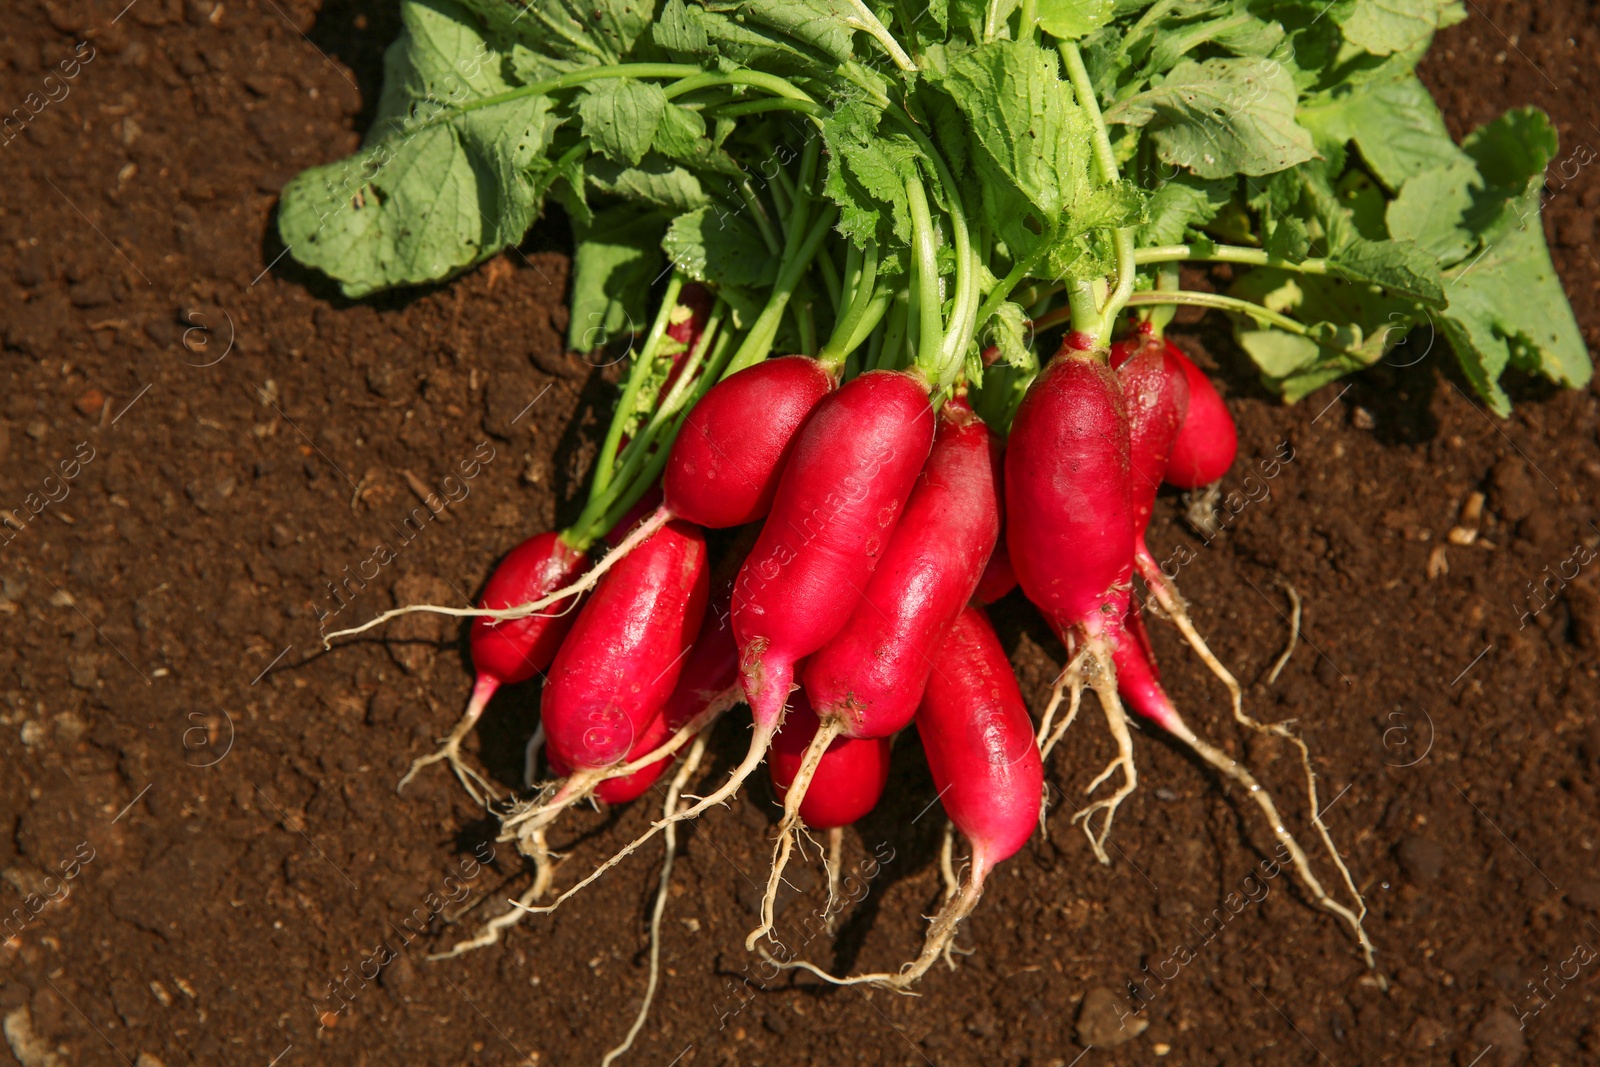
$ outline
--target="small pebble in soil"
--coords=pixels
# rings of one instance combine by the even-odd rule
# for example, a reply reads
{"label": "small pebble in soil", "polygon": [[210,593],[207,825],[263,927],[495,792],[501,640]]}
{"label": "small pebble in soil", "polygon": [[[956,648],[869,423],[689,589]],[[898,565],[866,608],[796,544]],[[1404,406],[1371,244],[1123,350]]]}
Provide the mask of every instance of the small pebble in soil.
{"label": "small pebble in soil", "polygon": [[1106,1048],[1116,1047],[1139,1036],[1149,1025],[1148,1020],[1133,1016],[1124,999],[1106,987],[1095,987],[1086,993],[1080,1007],[1075,1033],[1079,1045]]}

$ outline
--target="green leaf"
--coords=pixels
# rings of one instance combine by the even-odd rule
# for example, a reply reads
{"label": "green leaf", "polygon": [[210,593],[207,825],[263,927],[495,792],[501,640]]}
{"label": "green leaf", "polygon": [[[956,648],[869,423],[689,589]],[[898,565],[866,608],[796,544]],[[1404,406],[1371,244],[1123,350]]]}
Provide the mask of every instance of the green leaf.
{"label": "green leaf", "polygon": [[578,68],[615,63],[628,56],[650,23],[651,7],[636,0],[461,0],[462,5],[478,17],[494,39],[512,43],[510,63],[521,81],[541,81]]}
{"label": "green leaf", "polygon": [[637,164],[650,148],[664,112],[668,105],[664,91],[656,84],[628,78],[613,78],[586,84],[578,102],[578,111],[585,133],[597,148],[617,162]]}
{"label": "green leaf", "polygon": [[1105,113],[1106,121],[1144,127],[1163,161],[1188,168],[1201,178],[1224,178],[1235,174],[1265,175],[1313,158],[1312,136],[1295,122],[1296,91],[1292,76],[1282,64],[1256,57],[1179,62],[1159,86],[1122,101]]}
{"label": "green leaf", "polygon": [[1230,200],[1235,182],[1222,180],[1202,180],[1186,174],[1180,174],[1173,179],[1160,185],[1148,198],[1148,221],[1140,229],[1136,242],[1143,247],[1184,243],[1189,231],[1198,231],[1208,224]]}
{"label": "green leaf", "polygon": [[[401,5],[402,33],[385,55],[385,83],[373,132],[353,157],[297,175],[284,189],[279,210],[279,231],[294,258],[337,279],[346,296],[361,297],[384,288],[440,280],[519,241],[538,213],[541,189],[532,177],[555,129],[546,97],[504,97],[514,87],[502,77],[500,62],[464,9],[446,0],[407,0]],[[481,106],[464,113],[456,109],[467,102]]]}
{"label": "green leaf", "polygon": [[1293,262],[1301,261],[1306,257],[1310,247],[1310,242],[1304,226],[1298,219],[1291,216],[1277,218],[1264,243],[1264,248],[1270,255]]}
{"label": "green leaf", "polygon": [[1301,107],[1296,118],[1313,134],[1319,150],[1327,156],[1352,140],[1373,173],[1389,190],[1397,190],[1413,175],[1460,160],[1462,154],[1449,135],[1439,111],[1428,92],[1413,74],[1396,80],[1368,84],[1349,91],[1324,96]]}
{"label": "green leaf", "polygon": [[569,348],[586,353],[618,337],[645,329],[649,323],[646,305],[650,285],[661,269],[660,241],[664,222],[658,213],[630,203],[596,213],[592,226],[574,225],[575,242],[569,328]]}
{"label": "green leaf", "polygon": [[710,67],[723,63],[740,65],[785,76],[825,76],[832,73],[839,61],[810,47],[808,42],[788,35],[783,29],[760,24],[771,19],[752,19],[740,9],[742,4],[730,5],[733,15],[677,0],[667,0],[652,30],[654,43],[670,52],[707,61]]}
{"label": "green leaf", "polygon": [[1503,189],[1520,196],[1535,178],[1542,177],[1547,167],[1558,151],[1558,135],[1545,112],[1532,107],[1512,110],[1468,135],[1462,146],[1465,153],[1476,162],[1480,173],[1491,188]]}
{"label": "green leaf", "polygon": [[1034,365],[1036,361],[1028,345],[1031,333],[1025,310],[1018,304],[1006,300],[998,307],[985,336],[985,341],[998,347],[1001,359],[1009,366],[1023,368]]}
{"label": "green leaf", "polygon": [[1356,237],[1328,257],[1338,276],[1349,281],[1364,282],[1379,286],[1394,296],[1416,301],[1431,307],[1445,307],[1446,295],[1436,258],[1411,241],[1372,241]]}
{"label": "green leaf", "polygon": [[1038,24],[1044,31],[1057,38],[1065,40],[1076,40],[1087,36],[1108,23],[1116,6],[1114,0],[1039,0],[1036,10]]}
{"label": "green leaf", "polygon": [[1439,0],[1356,0],[1342,15],[1335,16],[1348,42],[1375,55],[1387,55],[1408,50],[1428,42],[1438,25]]}
{"label": "green leaf", "polygon": [[739,215],[713,206],[707,206],[689,213],[680,215],[672,221],[663,240],[663,248],[675,266],[697,280],[739,286],[770,286],[776,279],[778,264],[776,258],[769,253],[757,230]]}
{"label": "green leaf", "polygon": [[1517,205],[1528,221],[1520,227],[1511,228],[1477,257],[1446,273],[1449,306],[1441,319],[1441,327],[1451,341],[1470,380],[1496,414],[1506,415],[1511,404],[1496,380],[1508,364],[1542,374],[1554,382],[1574,388],[1586,385],[1593,373],[1585,344],[1550,258],[1538,212],[1539,189],[1535,187]]}
{"label": "green leaf", "polygon": [[1453,163],[1425,171],[1410,178],[1387,208],[1386,227],[1395,238],[1412,240],[1445,265],[1455,264],[1472,252],[1478,244],[1477,235],[1462,222],[1484,187],[1477,165],[1464,158]]}
{"label": "green leaf", "polygon": [[767,0],[739,0],[731,3],[712,0],[705,5],[712,11],[729,12],[741,23],[763,25],[807,46],[836,63],[843,63],[852,59],[852,39],[855,32],[850,23],[858,19],[848,0],[784,0],[780,4]]}
{"label": "green leaf", "polygon": [[592,157],[587,166],[588,181],[601,192],[660,208],[673,214],[689,212],[706,205],[709,199],[699,179],[691,172],[656,155],[650,155],[637,167],[626,167],[600,157]]}
{"label": "green leaf", "polygon": [[1016,42],[995,40],[949,58],[949,69],[938,81],[966,117],[974,139],[986,161],[1048,219],[1060,214],[1087,185],[1091,146],[1089,122],[1075,101],[1070,86],[1060,78],[1055,57],[1030,41]]}

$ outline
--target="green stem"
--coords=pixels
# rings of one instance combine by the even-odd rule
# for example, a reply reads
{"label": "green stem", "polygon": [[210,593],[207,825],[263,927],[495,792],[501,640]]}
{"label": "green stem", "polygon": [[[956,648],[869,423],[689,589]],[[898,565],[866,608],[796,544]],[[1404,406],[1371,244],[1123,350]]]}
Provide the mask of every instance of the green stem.
{"label": "green stem", "polygon": [[797,298],[790,303],[790,310],[794,317],[798,340],[799,352],[808,355],[815,353],[817,344],[814,310],[814,298],[809,286],[803,280],[797,287]]}
{"label": "green stem", "polygon": [[[1260,323],[1265,323],[1295,334],[1316,340],[1311,329],[1294,319],[1250,301],[1221,294],[1186,291],[1173,292],[1161,291],[1146,291],[1133,294],[1128,301],[1128,306],[1186,305],[1222,310],[1245,315]],[[1336,346],[1325,346],[1337,350]]]}
{"label": "green stem", "polygon": [[[1118,170],[1108,131],[1090,78],[1078,47],[1073,41],[1061,41],[1058,47],[1080,106],[1084,108],[1092,123],[1094,155],[1099,178],[1108,185],[1119,180]],[[1093,332],[1096,341],[1108,337],[1115,322],[1133,292],[1135,281],[1134,234],[1130,228],[1120,228],[1112,232],[1117,266],[1117,283],[1101,310],[1100,320]]]}
{"label": "green stem", "polygon": [[748,175],[740,179],[736,186],[739,196],[754,217],[757,228],[770,254],[778,255],[783,247],[775,227],[769,215],[751,185]]}
{"label": "green stem", "polygon": [[781,265],[767,304],[750,328],[739,348],[729,362],[725,375],[735,373],[765,358],[769,352],[785,309],[799,281],[832,225],[835,209],[829,204],[813,223],[811,228],[792,255],[787,255]]}
{"label": "green stem", "polygon": [[1023,0],[1021,5],[1019,26],[1022,39],[1031,39],[1037,22],[1037,7],[1036,0]]}
{"label": "green stem", "polygon": [[1049,233],[1044,241],[1039,244],[1032,253],[1016,262],[1003,280],[994,288],[978,311],[974,323],[974,329],[981,327],[1011,295],[1017,285],[1037,264],[1054,243],[1059,227],[1059,220],[1053,220]]}
{"label": "green stem", "polygon": [[845,351],[854,351],[874,333],[888,308],[892,297],[891,291],[884,285],[879,285],[861,320],[845,347]]}
{"label": "green stem", "polygon": [[1187,261],[1200,262],[1221,262],[1271,267],[1287,271],[1318,275],[1334,274],[1334,269],[1327,259],[1316,258],[1295,262],[1275,256],[1262,249],[1239,246],[1206,243],[1203,247],[1204,251],[1197,253],[1193,245],[1160,246],[1139,249],[1133,254],[1137,265],[1147,265]]}
{"label": "green stem", "polygon": [[1071,323],[1074,330],[1098,339],[1100,325],[1102,318],[1092,280],[1077,279],[1070,284],[1067,291]]}
{"label": "green stem", "polygon": [[920,180],[913,176],[905,182],[913,231],[914,258],[918,287],[917,297],[919,321],[917,363],[922,372],[932,381],[939,377],[943,343],[943,327],[941,315],[936,236],[927,197]]}
{"label": "green stem", "polygon": [[[719,329],[727,305],[719,300],[674,386],[647,424],[625,450],[621,467],[605,491],[593,493],[580,516],[562,537],[582,550],[613,528],[625,513],[632,508],[654,482],[681,425],[681,417],[716,379],[720,354],[726,351],[728,336]],[[716,350],[705,373],[695,375],[714,341]]]}
{"label": "green stem", "polygon": [[881,346],[869,370],[891,368],[897,364],[906,341],[910,319],[910,294],[908,290],[901,290],[894,294],[888,314],[887,323]]}
{"label": "green stem", "polygon": [[849,0],[849,4],[855,11],[854,17],[846,17],[843,21],[854,29],[865,31],[879,42],[901,70],[910,73],[916,72],[917,67],[899,43],[863,0]]}
{"label": "green stem", "polygon": [[942,341],[941,354],[946,374],[941,383],[948,385],[958,371],[976,325],[975,317],[980,298],[976,271],[964,206],[956,183],[942,156],[936,149],[916,121],[901,108],[891,111],[899,125],[912,137],[934,168],[935,175],[946,196],[956,258],[956,282],[951,321],[952,328]]}
{"label": "green stem", "polygon": [[731,118],[780,110],[796,111],[815,116],[826,114],[814,101],[797,99],[786,97],[772,97],[764,99],[726,103],[707,110],[715,116]]}
{"label": "green stem", "polygon": [[720,72],[705,72],[701,68],[662,64],[657,66],[671,66],[674,70],[687,71],[687,74],[655,75],[661,77],[680,77],[684,79],[665,88],[664,95],[669,99],[710,86],[725,85],[745,85],[763,90],[775,96],[810,105],[808,113],[818,117],[828,113],[814,99],[785,79],[769,74],[748,70]]}
{"label": "green stem", "polygon": [[828,298],[830,309],[835,321],[844,309],[842,305],[845,298],[842,282],[836,265],[830,255],[825,252],[814,258],[813,263],[820,278],[825,294]]}
{"label": "green stem", "polygon": [[662,299],[658,313],[634,362],[627,382],[620,398],[595,468],[595,473],[591,486],[591,499],[598,494],[603,494],[612,480],[617,451],[625,427],[635,412],[639,390],[660,345],[685,278],[681,271],[674,270]]}
{"label": "green stem", "polygon": [[832,335],[818,356],[821,361],[832,366],[840,364],[859,342],[857,336],[869,308],[876,298],[876,282],[878,262],[878,250],[875,242],[870,242],[861,254],[860,277],[850,304],[842,317],[838,319]]}

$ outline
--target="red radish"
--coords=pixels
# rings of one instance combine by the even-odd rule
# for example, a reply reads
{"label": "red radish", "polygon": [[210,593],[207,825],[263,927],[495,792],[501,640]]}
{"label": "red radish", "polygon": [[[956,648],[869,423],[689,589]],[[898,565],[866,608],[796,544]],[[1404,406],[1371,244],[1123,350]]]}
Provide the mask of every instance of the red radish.
{"label": "red radish", "polygon": [[613,805],[632,799],[654,782],[683,746],[743,698],[738,672],[738,653],[732,637],[729,606],[733,576],[750,540],[737,538],[712,581],[716,591],[711,597],[694,643],[683,658],[673,690],[661,711],[629,750],[626,761],[603,771],[572,775],[570,767],[553,754],[549,761],[552,772],[566,779],[545,802],[519,811],[501,820],[504,828],[518,827],[519,840],[527,840],[550,825],[562,810],[592,792]]}
{"label": "red radish", "polygon": [[875,371],[860,375],[823,399],[800,431],[784,469],[769,517],[741,569],[733,591],[732,618],[744,691],[752,706],[755,727],[746,756],[719,788],[696,804],[660,821],[541,911],[553,910],[669,824],[696,817],[713,805],[724,803],[755,770],[780,725],[792,685],[795,664],[822,646],[847,620],[856,598],[848,591],[863,590],[898,521],[901,510],[930,451],[935,421],[925,382],[916,372]]}
{"label": "red radish", "polygon": [[952,821],[972,845],[970,874],[960,892],[950,898],[932,922],[919,957],[894,974],[880,973],[837,979],[806,963],[795,964],[838,984],[870,983],[897,989],[909,988],[946,952],[961,921],[976,907],[989,872],[1024,846],[1040,818],[1044,770],[1033,737],[1033,725],[1007,657],[984,611],[970,606],[962,610],[935,653],[940,666],[929,679],[915,722],[940,800]]}
{"label": "red radish", "polygon": [[[476,679],[467,711],[437,752],[415,760],[396,788],[402,788],[423,766],[446,759],[475,801],[483,802],[472,782],[489,791],[488,784],[460,760],[460,744],[475,725],[500,685],[519,683],[543,672],[550,664],[574,620],[574,598],[552,604],[546,612],[525,618],[499,621],[479,616],[470,629],[470,648]],[[488,580],[478,605],[483,608],[502,608],[537,600],[568,583],[588,565],[588,555],[571,547],[559,534],[551,532],[530,537],[508,553]]]}
{"label": "red radish", "polygon": [[1187,379],[1170,346],[1146,334],[1138,333],[1112,346],[1111,361],[1121,385],[1129,423],[1130,441],[1130,491],[1137,551],[1148,554],[1143,540],[1161,481],[1168,471],[1170,457],[1190,407]]}
{"label": "red radish", "polygon": [[[630,532],[604,560],[561,593],[582,593],[596,582],[649,535],[676,517],[710,528],[725,528],[753,521],[766,515],[797,433],[833,384],[832,372],[821,363],[803,355],[767,359],[734,374],[712,387],[690,412],[667,457],[660,506]],[[644,514],[637,505],[628,515]]]}
{"label": "red radish", "polygon": [[703,534],[689,523],[671,522],[646,539],[599,582],[553,662],[544,691],[541,710],[550,760],[578,771],[602,770],[624,760],[669,698],[705,609],[708,583],[706,549]]}
{"label": "red radish", "polygon": [[[1099,667],[1091,675],[1119,756],[1089,786],[1090,792],[1120,768],[1125,778],[1111,798],[1097,801],[1078,812],[1099,861],[1110,864],[1104,848],[1118,806],[1137,786],[1131,736],[1116,691],[1112,652],[1117,648],[1130,598],[1135,539],[1130,485],[1130,436],[1122,390],[1114,372],[1092,354],[1076,351],[1072,336],[1030,387],[1015,416],[1006,453],[1007,540],[1013,566],[1024,593],[1039,607],[1074,657],[1081,652]],[[1098,833],[1091,828],[1091,815],[1104,809],[1106,817]]]}
{"label": "red radish", "polygon": [[732,375],[712,388],[690,413],[674,443],[663,478],[666,507],[674,514],[709,528],[726,528],[754,521],[768,514],[785,464],[801,426],[832,387],[832,376],[824,364],[803,355],[768,359]]}
{"label": "red radish", "polygon": [[698,635],[681,671],[678,682],[664,709],[664,718],[668,729],[675,731],[688,725],[718,704],[723,711],[744,699],[739,677],[739,656],[732,629],[730,603],[732,583],[730,579],[712,599]]}
{"label": "red radish", "polygon": [[824,723],[838,723],[839,732],[858,738],[887,736],[909,725],[935,662],[931,654],[947,628],[974,593],[1000,531],[1000,498],[995,476],[998,442],[962,399],[946,404],[940,415],[934,444],[885,551],[844,627],[807,661],[804,674],[806,695]]}
{"label": "red radish", "polygon": [[1132,503],[1129,490],[1129,429],[1121,388],[1113,372],[1101,361],[1064,348],[1031,385],[1015,416],[1006,452],[1004,483],[1009,557],[1022,589],[1058,630],[1087,637],[1114,636],[1120,628],[1130,589],[1134,541]]}
{"label": "red radish", "polygon": [[[857,739],[838,737],[830,744],[818,764],[799,810],[807,826],[823,830],[851,825],[871,811],[881,797],[887,781],[891,747],[889,738]],[[774,738],[767,759],[769,773],[779,800],[784,800],[821,723],[802,693],[797,693],[783,725]]]}
{"label": "red radish", "polygon": [[902,508],[931,449],[935,421],[923,380],[913,373],[876,371],[859,376],[822,401],[800,434],[782,478],[769,518],[742,569],[732,597],[734,633],[740,647],[743,682],[756,722],[756,733],[741,772],[747,776],[781,721],[793,679],[794,664],[819,649],[843,627],[895,531]]}
{"label": "red radish", "polygon": [[1189,395],[1188,412],[1172,449],[1166,479],[1170,484],[1183,489],[1198,489],[1219,480],[1231,467],[1238,450],[1237,430],[1230,413],[1208,377],[1173,344],[1167,340],[1165,347],[1183,369]]}
{"label": "red radish", "polygon": [[999,490],[996,480],[998,441],[961,398],[946,405],[940,415],[933,446],[888,545],[843,627],[807,661],[803,675],[806,695],[822,724],[787,797],[760,927],[751,935],[750,944],[770,929],[773,905],[814,769],[837,736],[864,739],[887,737],[909,725],[936,663],[932,653],[948,627],[973,594],[1001,528]]}
{"label": "red radish", "polygon": [[980,608],[968,607],[961,612],[936,653],[942,668],[931,677],[915,722],[945,812],[972,844],[971,888],[976,896],[989,870],[1021,849],[1037,825],[1042,794],[1042,767],[1033,738],[1033,725],[1010,664],[988,618]]}
{"label": "red radish", "polygon": [[[630,774],[604,779],[593,787],[594,795],[609,804],[616,805],[626,803],[641,795],[658,780],[674,758],[669,754]],[[627,761],[631,763],[648,755],[662,745],[672,732],[662,715],[653,718],[627,754]],[[558,776],[568,777],[572,770],[552,755],[549,762],[551,771]]]}

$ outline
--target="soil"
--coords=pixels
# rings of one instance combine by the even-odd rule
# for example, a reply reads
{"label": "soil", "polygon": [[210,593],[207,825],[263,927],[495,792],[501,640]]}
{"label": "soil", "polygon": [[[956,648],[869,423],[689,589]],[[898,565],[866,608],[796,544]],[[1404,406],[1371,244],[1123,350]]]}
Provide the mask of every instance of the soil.
{"label": "soil", "polygon": [[[0,54],[4,109],[46,90],[58,97],[1,147],[0,274],[5,286],[0,506],[24,509],[0,556],[0,753],[0,895],[16,936],[0,950],[1,1056],[42,1064],[592,1064],[624,1034],[644,988],[645,925],[660,859],[654,846],[553,915],[527,920],[498,945],[446,963],[426,962],[529,884],[525,867],[440,767],[397,796],[395,780],[458,716],[470,682],[460,626],[428,623],[320,652],[317,625],[351,623],[403,599],[464,600],[517,540],[569,518],[615,370],[564,353],[565,231],[544,222],[523,247],[445,286],[352,304],[283,257],[272,220],[278,189],[298,169],[347,154],[365,127],[397,21],[390,4],[352,0],[50,0],[16,6]],[[1053,757],[1051,832],[1001,868],[961,941],[973,952],[930,974],[914,998],[773,978],[741,951],[775,810],[764,787],[694,826],[673,877],[660,996],[631,1063],[1177,1064],[1572,1063],[1600,1058],[1597,689],[1597,394],[1514,381],[1515,415],[1499,422],[1474,402],[1445,345],[1419,334],[1388,364],[1285,407],[1262,392],[1220,322],[1186,319],[1177,336],[1218,378],[1241,428],[1241,458],[1223,487],[1249,502],[1209,543],[1185,522],[1179,497],[1163,495],[1150,539],[1159,558],[1182,552],[1179,584],[1258,715],[1296,719],[1314,755],[1325,814],[1366,897],[1379,969],[1367,972],[1347,931],[1271,868],[1271,837],[1254,809],[1160,736],[1136,736],[1141,787],[1122,808],[1105,868],[1067,817],[1111,745],[1087,713]],[[1513,104],[1544,107],[1563,138],[1545,218],[1555,260],[1591,347],[1600,341],[1599,179],[1568,154],[1600,141],[1600,31],[1579,4],[1494,4],[1442,34],[1422,70],[1458,137]],[[821,903],[815,855],[780,920],[780,936],[827,967],[883,969],[913,955],[940,892],[936,791],[907,737],[884,805],[846,836],[846,861],[873,876],[836,937],[807,938],[805,920]],[[1257,767],[1303,836],[1305,802],[1292,749],[1247,738],[1229,719],[1223,693],[1162,623],[1154,637],[1173,694],[1200,730]],[[539,694],[525,685],[498,697],[467,751],[505,790],[515,781]],[[645,824],[657,794],[616,811],[575,811],[557,834],[565,886]],[[1031,703],[1042,704],[1062,651],[1015,596],[997,614]],[[1300,643],[1274,683],[1267,677],[1289,638],[1284,581],[1305,600]],[[460,498],[407,536],[400,525],[421,506],[414,486]],[[1470,494],[1488,494],[1474,544],[1447,540]],[[703,782],[724,774],[745,736],[725,724]],[[1130,978],[1152,999],[1121,1029]],[[46,84],[74,56],[75,76]]]}

